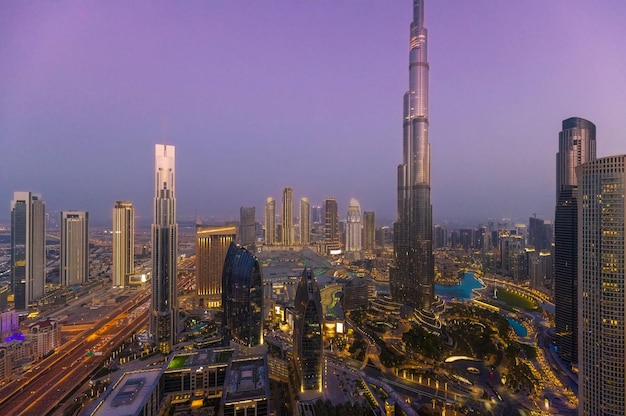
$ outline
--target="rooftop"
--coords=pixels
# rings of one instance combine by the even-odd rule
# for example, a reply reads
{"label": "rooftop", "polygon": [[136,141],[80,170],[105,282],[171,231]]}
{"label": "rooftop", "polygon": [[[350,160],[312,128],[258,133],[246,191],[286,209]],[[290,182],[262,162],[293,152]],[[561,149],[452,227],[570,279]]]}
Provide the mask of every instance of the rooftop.
{"label": "rooftop", "polygon": [[137,414],[144,405],[158,384],[162,371],[161,367],[156,369],[127,372],[121,375],[121,376],[109,391],[93,409],[89,416],[102,416],[133,415]]}

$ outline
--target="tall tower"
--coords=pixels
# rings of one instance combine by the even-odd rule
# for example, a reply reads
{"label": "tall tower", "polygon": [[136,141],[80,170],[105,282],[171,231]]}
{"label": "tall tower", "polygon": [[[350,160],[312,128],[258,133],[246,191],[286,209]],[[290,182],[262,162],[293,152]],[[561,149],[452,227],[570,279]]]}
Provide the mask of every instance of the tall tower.
{"label": "tall tower", "polygon": [[626,289],[624,276],[626,271],[626,235],[624,222],[626,217],[626,154],[594,160],[579,166],[576,170],[578,185],[578,301],[579,397],[579,416],[604,415],[626,415],[626,397],[624,393],[626,382],[626,341],[624,335],[626,331]]}
{"label": "tall tower", "polygon": [[556,156],[556,189],[557,195],[554,228],[555,255],[554,260],[555,288],[555,323],[557,354],[566,362],[576,364],[578,360],[578,346],[577,342],[578,330],[578,237],[577,165],[578,166],[596,159],[596,129],[594,124],[582,118],[573,117],[562,121],[562,130],[559,134],[559,150]]}
{"label": "tall tower", "polygon": [[390,272],[390,292],[395,301],[421,309],[430,310],[434,297],[434,259],[432,249],[432,208],[430,198],[430,145],[428,139],[428,79],[429,67],[427,59],[427,31],[424,26],[424,0],[413,0],[413,19],[410,28],[409,90],[404,95],[403,136],[403,161],[398,167],[398,218],[394,226],[394,246],[395,266]]}
{"label": "tall tower", "polygon": [[202,303],[204,307],[215,308],[221,308],[222,304],[222,278],[224,263],[230,244],[235,242],[236,238],[236,226],[213,226],[197,225],[196,230],[196,283],[198,296],[202,299]]}
{"label": "tall tower", "polygon": [[163,353],[169,353],[176,343],[178,332],[177,268],[177,234],[175,188],[175,146],[158,144],[155,147],[155,183],[154,218],[152,229],[152,297],[150,313],[150,334],[158,349]]}
{"label": "tall tower", "polygon": [[335,198],[326,198],[324,202],[325,223],[324,232],[324,238],[327,245],[331,246],[335,246],[339,247],[339,226],[338,207]]}
{"label": "tall tower", "polygon": [[254,246],[256,238],[256,226],[255,211],[255,207],[240,207],[240,227],[239,238],[242,246],[250,248]]}
{"label": "tall tower", "polygon": [[120,287],[128,285],[128,276],[134,272],[134,209],[132,203],[127,201],[116,201],[113,211],[113,223],[112,246],[113,254],[112,271],[113,285]]}
{"label": "tall tower", "polygon": [[276,244],[276,228],[275,205],[275,201],[272,197],[268,197],[266,201],[265,210],[265,226],[264,245],[272,245]]}
{"label": "tall tower", "polygon": [[60,255],[60,282],[62,286],[80,285],[86,282],[89,276],[89,244],[88,221],[88,213],[84,211],[63,211],[61,214],[61,237],[60,242],[61,246]]}
{"label": "tall tower", "polygon": [[231,243],[229,247],[223,264],[222,283],[223,290],[222,294],[223,316],[223,328],[227,335],[240,344],[252,347],[263,343],[263,281],[260,263],[254,255],[244,248]]}
{"label": "tall tower", "polygon": [[15,192],[11,205],[11,289],[14,294],[15,310],[26,310],[30,303],[44,296],[45,290],[46,266],[45,233],[45,205],[41,195],[29,192]]}
{"label": "tall tower", "polygon": [[371,211],[365,211],[363,214],[363,249],[369,251],[373,251],[375,247],[375,235],[376,231],[375,218],[375,212]]}
{"label": "tall tower", "polygon": [[320,293],[316,277],[311,269],[306,268],[297,287],[294,307],[295,311],[293,338],[293,353],[301,392],[314,390],[312,391],[322,392],[322,376],[323,346],[322,325],[323,319]]}
{"label": "tall tower", "polygon": [[346,252],[359,252],[362,248],[362,226],[360,204],[355,198],[351,198],[349,202],[346,225]]}
{"label": "tall tower", "polygon": [[300,240],[300,245],[310,245],[311,223],[311,213],[310,204],[308,198],[302,197],[300,201],[299,216]]}
{"label": "tall tower", "polygon": [[294,232],[293,209],[293,201],[292,188],[284,188],[283,192],[282,201],[282,244],[285,246],[290,246],[294,245]]}

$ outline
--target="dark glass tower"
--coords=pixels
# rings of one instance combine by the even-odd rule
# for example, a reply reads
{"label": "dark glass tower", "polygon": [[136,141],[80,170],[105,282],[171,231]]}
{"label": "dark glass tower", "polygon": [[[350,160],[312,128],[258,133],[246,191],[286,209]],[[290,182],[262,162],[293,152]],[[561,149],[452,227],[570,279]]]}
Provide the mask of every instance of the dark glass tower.
{"label": "dark glass tower", "polygon": [[410,27],[409,89],[404,96],[403,141],[403,162],[398,167],[398,218],[394,225],[394,245],[395,265],[390,274],[390,288],[392,297],[395,301],[421,309],[430,310],[434,297],[434,260],[432,250],[432,208],[430,198],[430,145],[428,139],[428,77],[429,67],[427,59],[427,31],[424,26],[424,0],[413,0],[413,20]]}
{"label": "dark glass tower", "polygon": [[578,334],[578,283],[578,229],[577,188],[576,167],[580,165],[596,159],[596,148],[595,125],[587,120],[576,117],[563,120],[562,130],[559,134],[559,150],[556,156],[556,186],[557,202],[555,212],[554,232],[555,252],[554,264],[555,282],[555,322],[557,353],[564,361],[574,364],[578,362],[578,346],[577,342]]}
{"label": "dark glass tower", "polygon": [[150,314],[150,334],[158,349],[163,353],[169,353],[177,342],[178,326],[177,273],[177,234],[175,188],[175,146],[156,144],[155,149],[155,182],[154,221],[152,227],[152,294]]}
{"label": "dark glass tower", "polygon": [[222,303],[224,311],[223,318],[223,326],[226,336],[233,339],[240,344],[252,347],[263,343],[263,285],[261,268],[257,258],[244,248],[231,242],[225,259],[222,276]]}
{"label": "dark glass tower", "polygon": [[295,306],[296,313],[294,325],[293,347],[294,351],[294,357],[299,378],[301,391],[314,390],[321,392],[322,384],[322,373],[323,349],[322,326],[323,319],[320,293],[316,278],[311,269],[305,269],[296,291]]}

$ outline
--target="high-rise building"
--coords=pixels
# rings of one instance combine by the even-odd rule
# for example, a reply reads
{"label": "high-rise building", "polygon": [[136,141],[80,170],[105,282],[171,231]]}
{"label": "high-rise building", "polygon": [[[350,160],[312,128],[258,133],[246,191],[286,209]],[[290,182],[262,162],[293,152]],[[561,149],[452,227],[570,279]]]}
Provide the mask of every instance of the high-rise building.
{"label": "high-rise building", "polygon": [[528,238],[528,244],[532,246],[539,251],[549,249],[551,244],[551,228],[550,224],[543,220],[535,217],[529,217]]}
{"label": "high-rise building", "polygon": [[313,224],[322,224],[324,221],[323,207],[321,206],[315,206],[311,207],[311,219]]}
{"label": "high-rise building", "polygon": [[263,283],[261,267],[257,258],[246,249],[231,242],[227,252],[223,267],[222,282],[223,328],[227,336],[239,343],[248,347],[256,346],[263,343]]}
{"label": "high-rise building", "polygon": [[606,415],[616,416],[626,414],[626,398],[624,394],[626,383],[626,288],[625,284],[626,262],[625,226],[626,210],[626,155],[606,157],[591,161],[579,166],[576,170],[578,185],[578,300],[579,416]]}
{"label": "high-rise building", "polygon": [[293,348],[296,371],[300,385],[300,391],[314,391],[321,392],[322,384],[323,342],[322,331],[322,325],[323,319],[320,293],[316,278],[311,269],[306,268],[297,287],[295,301],[295,314],[293,336]]}
{"label": "high-rise building", "polygon": [[555,324],[557,353],[564,361],[574,364],[578,362],[578,346],[577,342],[578,326],[578,231],[577,175],[576,170],[577,166],[590,162],[596,158],[596,149],[595,124],[581,118],[574,117],[564,120],[562,124],[563,129],[559,134],[559,150],[556,156],[557,194],[554,228],[554,245]]}
{"label": "high-rise building", "polygon": [[150,313],[150,334],[154,343],[162,353],[169,353],[177,342],[179,309],[177,295],[177,258],[178,244],[177,235],[178,227],[176,219],[175,178],[175,146],[158,144],[155,147],[155,183],[154,218],[152,228],[152,295]]}
{"label": "high-rise building", "polygon": [[265,210],[265,224],[264,245],[273,245],[277,243],[276,236],[276,224],[275,201],[272,197],[268,197],[266,201]]}
{"label": "high-rise building", "polygon": [[445,227],[440,225],[435,225],[434,228],[434,233],[433,248],[437,249],[446,247],[447,245],[447,231]]}
{"label": "high-rise building", "polygon": [[427,57],[427,31],[424,25],[424,0],[413,0],[413,20],[410,27],[409,89],[404,96],[403,151],[403,161],[398,167],[398,218],[394,225],[394,247],[395,265],[390,271],[390,291],[393,299],[397,302],[412,306],[418,309],[430,310],[434,299],[434,258],[432,250],[432,208],[430,198],[430,145],[428,139],[428,81],[429,67]]}
{"label": "high-rise building", "polygon": [[339,224],[338,207],[335,198],[326,198],[324,202],[325,220],[324,235],[324,239],[326,243],[330,245],[333,244],[338,246],[339,242]]}
{"label": "high-rise building", "polygon": [[300,201],[299,217],[300,239],[300,245],[309,245],[311,240],[310,238],[311,234],[311,211],[309,201],[307,197],[302,197]]}
{"label": "high-rise building", "polygon": [[346,252],[359,252],[362,248],[362,225],[360,205],[358,201],[354,198],[351,198],[349,204],[346,223]]}
{"label": "high-rise building", "polygon": [[15,192],[11,205],[11,289],[14,294],[15,310],[26,310],[29,304],[44,296],[45,291],[46,265],[46,253],[45,242],[46,222],[45,203],[42,199],[41,195],[29,192]]}
{"label": "high-rise building", "polygon": [[256,238],[256,230],[255,207],[240,207],[240,215],[239,238],[241,245],[248,248],[253,248]]}
{"label": "high-rise building", "polygon": [[134,209],[132,203],[127,201],[116,201],[113,211],[112,258],[112,280],[114,286],[123,287],[128,285],[128,276],[134,272]]}
{"label": "high-rise building", "polygon": [[209,308],[222,308],[222,296],[223,290],[222,279],[224,263],[230,244],[236,241],[236,226],[222,226],[196,225],[196,280],[197,292],[201,306]]}
{"label": "high-rise building", "polygon": [[282,245],[287,246],[291,246],[295,244],[294,230],[293,207],[293,194],[291,188],[287,187],[288,188],[284,188],[282,198]]}
{"label": "high-rise building", "polygon": [[369,251],[373,251],[375,247],[375,235],[376,231],[375,216],[375,212],[371,211],[364,211],[363,216],[363,249]]}
{"label": "high-rise building", "polygon": [[88,213],[84,211],[63,211],[61,214],[60,262],[59,273],[61,286],[81,285],[86,282],[89,276],[89,243],[88,220]]}

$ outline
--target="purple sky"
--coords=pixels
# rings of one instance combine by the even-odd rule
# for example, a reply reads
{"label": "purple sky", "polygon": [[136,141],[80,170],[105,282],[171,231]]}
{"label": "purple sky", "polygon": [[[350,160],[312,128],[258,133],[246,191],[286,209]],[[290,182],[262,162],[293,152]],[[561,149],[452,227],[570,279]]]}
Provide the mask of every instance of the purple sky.
{"label": "purple sky", "polygon": [[[295,200],[307,195],[314,206],[330,195],[337,198],[342,218],[351,196],[359,200],[363,210],[375,210],[379,219],[395,219],[396,167],[402,157],[402,97],[408,85],[408,46],[411,0],[223,0],[175,2],[169,1],[5,1],[0,4],[0,187],[0,220],[7,221],[14,190],[31,190],[43,194],[50,212],[66,209],[87,209],[95,222],[107,222],[115,199],[133,200],[139,217],[149,222],[153,193],[154,144],[164,142],[176,146],[178,214],[180,218],[193,215],[238,218],[239,206],[255,206],[260,221],[266,196],[280,200],[283,188],[292,186]],[[534,212],[545,218],[553,218],[556,142],[563,118],[584,116],[597,125],[598,156],[626,153],[626,1],[557,0],[497,1],[426,0],[426,25],[429,31],[430,92],[430,140],[432,147],[432,194],[435,220],[483,220],[489,217],[527,218]]]}

